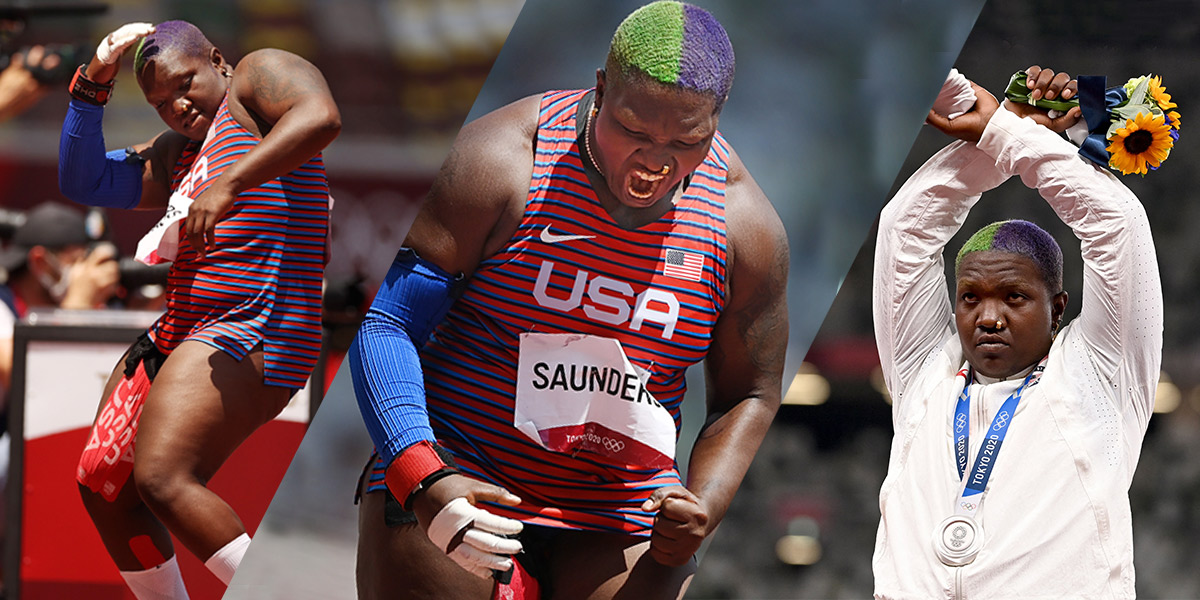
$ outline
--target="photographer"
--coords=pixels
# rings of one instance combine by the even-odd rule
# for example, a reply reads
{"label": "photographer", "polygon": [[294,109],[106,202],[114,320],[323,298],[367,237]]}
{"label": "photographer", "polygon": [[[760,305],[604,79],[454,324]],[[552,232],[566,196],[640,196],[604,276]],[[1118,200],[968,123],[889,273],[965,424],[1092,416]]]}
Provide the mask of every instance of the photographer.
{"label": "photographer", "polygon": [[0,284],[0,540],[2,540],[5,508],[3,502],[8,470],[7,397],[13,366],[13,326],[32,308],[91,309],[104,306],[119,290],[119,273],[115,247],[108,243],[96,244],[101,228],[89,226],[84,215],[59,203],[49,202],[40,205],[28,214],[23,224],[16,228],[9,246],[0,252],[0,270],[7,274]]}
{"label": "photographer", "polygon": [[8,274],[0,288],[0,386],[7,389],[11,372],[11,340],[13,323],[33,308],[53,307],[68,309],[92,309],[102,307],[118,293],[120,277],[115,247],[107,243],[95,245],[99,232],[90,232],[84,215],[59,203],[49,202],[40,205],[29,213],[24,223],[15,232],[10,246],[0,253],[0,267]]}

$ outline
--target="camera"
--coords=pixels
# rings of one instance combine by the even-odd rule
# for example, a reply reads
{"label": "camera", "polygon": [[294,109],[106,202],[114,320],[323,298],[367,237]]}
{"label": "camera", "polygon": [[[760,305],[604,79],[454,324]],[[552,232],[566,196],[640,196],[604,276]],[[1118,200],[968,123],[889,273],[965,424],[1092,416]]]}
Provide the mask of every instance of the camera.
{"label": "camera", "polygon": [[171,265],[167,263],[156,265],[147,265],[138,261],[134,257],[120,256],[112,242],[104,240],[91,243],[87,251],[89,256],[97,249],[101,247],[111,247],[118,266],[120,285],[126,289],[131,290],[148,285],[166,286],[168,274]]}
{"label": "camera", "polygon": [[121,257],[118,262],[118,267],[120,275],[120,285],[126,289],[131,290],[148,285],[166,286],[171,263],[164,263],[156,265],[146,265],[131,257]]}
{"label": "camera", "polygon": [[[65,84],[70,81],[79,65],[91,60],[92,50],[84,44],[47,44],[43,46],[45,54],[40,64],[29,64],[28,59],[30,47],[23,47],[19,52],[26,58],[25,66],[35,80],[42,84],[49,85]],[[4,52],[0,57],[0,70],[5,69],[11,64],[13,53]],[[50,56],[59,56],[59,61],[53,68],[46,68],[42,66]]]}
{"label": "camera", "polygon": [[[24,31],[27,23],[36,19],[58,17],[73,17],[97,15],[107,11],[108,5],[101,3],[65,3],[59,4],[39,3],[32,5],[28,3],[11,3],[0,0],[0,66],[0,70],[7,68],[11,63],[14,54],[13,42]],[[52,68],[44,68],[40,65],[45,62],[45,58],[38,64],[24,64],[34,78],[42,84],[64,84],[70,81],[78,66],[91,59],[92,51],[90,44],[81,42],[72,44],[43,44],[45,57],[58,56],[60,61]],[[26,58],[31,46],[27,45],[19,49]]]}

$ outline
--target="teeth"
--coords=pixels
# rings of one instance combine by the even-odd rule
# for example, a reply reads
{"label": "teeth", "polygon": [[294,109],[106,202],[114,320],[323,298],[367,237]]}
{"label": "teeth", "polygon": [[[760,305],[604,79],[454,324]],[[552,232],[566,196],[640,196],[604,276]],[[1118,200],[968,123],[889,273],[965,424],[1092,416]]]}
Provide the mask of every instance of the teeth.
{"label": "teeth", "polygon": [[[628,193],[633,197],[640,200],[646,200],[652,198],[658,187],[658,183],[666,179],[666,173],[655,173],[649,172],[639,169],[630,170],[627,188]],[[640,189],[644,187],[644,191]]]}
{"label": "teeth", "polygon": [[636,170],[631,173],[636,177],[649,182],[656,182],[666,178],[666,173],[652,173]]}

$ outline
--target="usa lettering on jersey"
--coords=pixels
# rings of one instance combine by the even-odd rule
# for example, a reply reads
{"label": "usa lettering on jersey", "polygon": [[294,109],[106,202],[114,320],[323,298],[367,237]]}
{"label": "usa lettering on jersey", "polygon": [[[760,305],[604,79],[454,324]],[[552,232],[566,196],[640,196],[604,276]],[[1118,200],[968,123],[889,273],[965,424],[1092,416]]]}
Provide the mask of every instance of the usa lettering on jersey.
{"label": "usa lettering on jersey", "polygon": [[[674,334],[678,320],[680,308],[679,300],[673,293],[650,287],[635,296],[633,287],[629,283],[598,275],[592,277],[586,270],[576,270],[570,294],[564,298],[552,297],[548,290],[550,280],[556,269],[555,262],[546,260],[541,263],[533,294],[540,306],[563,312],[570,312],[582,306],[583,312],[588,318],[611,325],[624,325],[627,321],[630,330],[641,331],[643,324],[648,321],[662,326],[661,337],[669,341]],[[587,302],[583,302],[586,294]]]}

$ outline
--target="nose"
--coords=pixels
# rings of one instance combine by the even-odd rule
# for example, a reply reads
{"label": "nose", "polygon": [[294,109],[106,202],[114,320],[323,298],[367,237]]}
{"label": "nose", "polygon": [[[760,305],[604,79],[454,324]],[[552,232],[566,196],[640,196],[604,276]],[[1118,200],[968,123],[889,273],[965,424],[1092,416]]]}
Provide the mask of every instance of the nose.
{"label": "nose", "polygon": [[175,101],[176,114],[180,116],[186,115],[192,107],[192,102],[186,97],[181,97]]}
{"label": "nose", "polygon": [[993,331],[998,331],[1007,327],[1008,324],[1006,316],[998,303],[985,302],[980,306],[976,315],[976,326],[982,329]]}
{"label": "nose", "polygon": [[664,175],[668,175],[671,171],[672,156],[668,153],[651,149],[644,154],[644,164],[647,169],[654,173]]}

